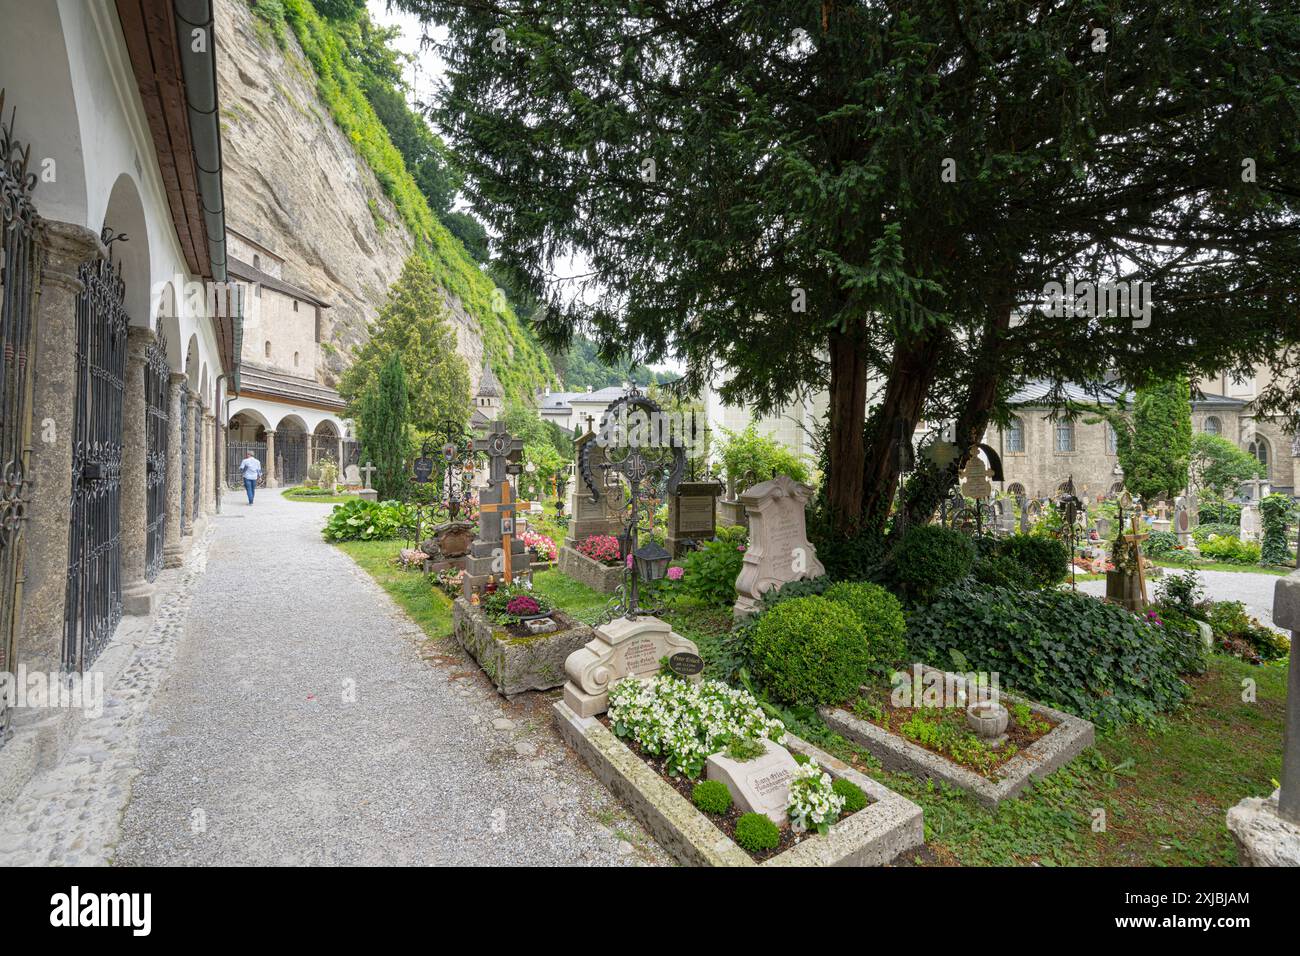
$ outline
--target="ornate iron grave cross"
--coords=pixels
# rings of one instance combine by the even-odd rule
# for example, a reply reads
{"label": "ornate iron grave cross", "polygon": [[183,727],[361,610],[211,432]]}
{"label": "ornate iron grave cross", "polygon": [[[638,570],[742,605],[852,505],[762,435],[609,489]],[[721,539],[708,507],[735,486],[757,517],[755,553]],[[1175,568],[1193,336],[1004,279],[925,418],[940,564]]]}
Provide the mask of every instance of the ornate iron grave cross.
{"label": "ornate iron grave cross", "polygon": [[492,424],[490,433],[484,438],[473,440],[472,451],[485,452],[489,458],[489,487],[500,489],[500,502],[480,502],[480,514],[499,514],[501,519],[501,538],[503,550],[503,572],[507,586],[513,582],[512,552],[514,519],[520,506],[531,507],[532,502],[515,500],[512,486],[508,479],[508,466],[522,454],[524,443],[522,439],[514,438],[508,433],[504,422],[498,421]]}
{"label": "ornate iron grave cross", "polygon": [[[655,502],[674,493],[684,474],[685,458],[682,436],[671,434],[660,406],[634,386],[605,409],[597,437],[583,445],[579,463],[582,478],[596,504],[602,500],[601,486],[607,486],[609,472],[621,475],[628,483],[627,501],[623,508],[624,528],[619,541],[622,560],[633,559],[624,569],[624,581],[604,616],[607,621],[621,613],[629,619],[651,612],[639,606],[639,582],[657,580],[666,574],[669,556],[666,550],[653,542],[638,548],[639,532],[653,530]],[[607,473],[598,479],[594,472],[591,459],[592,446],[598,443],[605,449],[607,462],[598,466]]]}

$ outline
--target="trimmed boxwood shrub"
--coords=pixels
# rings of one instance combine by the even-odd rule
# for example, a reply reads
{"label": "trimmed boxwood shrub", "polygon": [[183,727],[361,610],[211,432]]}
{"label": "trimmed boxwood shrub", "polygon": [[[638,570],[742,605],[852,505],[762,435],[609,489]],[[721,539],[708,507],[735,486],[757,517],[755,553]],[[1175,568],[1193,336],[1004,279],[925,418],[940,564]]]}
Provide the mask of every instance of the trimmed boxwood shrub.
{"label": "trimmed boxwood shrub", "polygon": [[1054,537],[1015,534],[1008,536],[999,543],[997,552],[998,556],[1012,559],[1024,569],[1032,586],[1042,588],[1053,587],[1065,580],[1068,573],[1069,550],[1066,542]]}
{"label": "trimmed boxwood shrub", "polygon": [[905,635],[906,625],[901,606],[893,595],[878,585],[862,582],[840,582],[829,587],[822,593],[826,599],[845,606],[854,612],[863,627],[874,665],[891,665],[901,662],[907,652]]}
{"label": "trimmed boxwood shrub", "polygon": [[977,561],[972,573],[975,580],[984,585],[1024,590],[1033,588],[1035,584],[1028,570],[1015,560],[1009,557],[996,555],[991,557]]}
{"label": "trimmed boxwood shrub", "polygon": [[754,626],[752,652],[758,679],[773,697],[783,702],[817,704],[839,703],[849,698],[870,675],[873,659],[864,628],[851,608],[819,596],[809,596],[783,601],[762,615]]}
{"label": "trimmed boxwood shrub", "polygon": [[745,849],[755,853],[773,849],[779,845],[780,833],[778,827],[765,815],[751,812],[741,816],[737,822],[735,833],[736,842]]}
{"label": "trimmed boxwood shrub", "polygon": [[1117,606],[1106,604],[1092,597],[1067,591],[1015,591],[1003,588],[958,586],[947,589],[930,605],[909,616],[908,644],[915,657],[940,668],[952,668],[954,650],[964,657],[969,669],[998,673],[1003,686],[1091,720],[1105,727],[1175,709],[1189,690],[1178,674],[1196,669],[1201,653],[1181,632],[1170,632]]}
{"label": "trimmed boxwood shrub", "polygon": [[852,782],[844,778],[837,778],[833,781],[832,788],[834,792],[844,798],[843,814],[848,814],[856,812],[865,808],[868,802],[866,795],[862,789]]}
{"label": "trimmed boxwood shrub", "polygon": [[720,781],[712,781],[706,780],[696,784],[692,791],[692,798],[697,808],[706,813],[718,815],[725,814],[730,810],[733,800],[729,790],[725,784]]}
{"label": "trimmed boxwood shrub", "polygon": [[911,600],[924,601],[970,574],[976,558],[975,548],[969,537],[962,532],[937,525],[920,525],[909,529],[889,558],[890,575],[901,592]]}

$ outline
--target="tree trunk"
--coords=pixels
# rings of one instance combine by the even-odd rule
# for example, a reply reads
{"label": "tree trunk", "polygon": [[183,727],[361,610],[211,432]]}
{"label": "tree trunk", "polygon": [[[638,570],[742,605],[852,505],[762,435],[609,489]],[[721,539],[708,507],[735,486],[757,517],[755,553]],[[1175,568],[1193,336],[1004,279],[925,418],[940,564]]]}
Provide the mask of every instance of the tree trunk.
{"label": "tree trunk", "polygon": [[864,471],[862,465],[865,453],[864,434],[867,370],[856,333],[861,325],[854,323],[847,332],[832,331],[829,338],[830,369],[830,433],[828,447],[829,472],[827,490],[828,505],[834,521],[849,531],[857,527],[862,508]]}
{"label": "tree trunk", "polygon": [[909,440],[924,410],[924,401],[934,377],[937,358],[942,346],[943,332],[931,329],[918,339],[899,342],[896,346],[879,418],[879,426],[865,455],[862,506],[862,521],[865,526],[883,528],[893,500],[899,474],[899,435]]}

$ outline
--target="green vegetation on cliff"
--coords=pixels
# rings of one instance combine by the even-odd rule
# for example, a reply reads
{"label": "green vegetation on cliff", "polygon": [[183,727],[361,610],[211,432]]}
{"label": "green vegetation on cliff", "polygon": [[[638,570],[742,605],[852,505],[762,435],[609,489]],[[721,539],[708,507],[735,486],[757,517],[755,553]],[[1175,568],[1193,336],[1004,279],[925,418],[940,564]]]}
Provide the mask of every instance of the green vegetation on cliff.
{"label": "green vegetation on cliff", "polygon": [[283,25],[290,26],[314,71],[318,95],[361,158],[367,163],[413,237],[417,251],[428,259],[439,282],[479,324],[486,353],[510,400],[531,402],[535,389],[559,383],[547,355],[495,286],[435,214],[366,95],[363,67],[353,63],[342,28],[373,29],[363,9],[358,10],[356,22],[339,25],[322,17],[309,0],[248,0],[252,10],[266,25],[283,48]]}

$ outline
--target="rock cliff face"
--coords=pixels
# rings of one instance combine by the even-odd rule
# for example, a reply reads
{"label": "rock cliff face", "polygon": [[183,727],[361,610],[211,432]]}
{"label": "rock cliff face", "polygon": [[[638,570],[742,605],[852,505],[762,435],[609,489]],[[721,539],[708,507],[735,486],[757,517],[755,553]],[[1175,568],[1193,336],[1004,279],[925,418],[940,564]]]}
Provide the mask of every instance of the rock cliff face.
{"label": "rock cliff face", "polygon": [[[372,172],[317,98],[315,74],[289,30],[282,49],[255,29],[253,15],[244,0],[218,0],[216,16],[226,219],[229,226],[284,258],[284,279],[317,295],[332,306],[323,315],[317,379],[332,386],[349,363],[352,348],[366,339],[368,328],[414,245],[410,234]],[[448,314],[456,330],[459,352],[465,357],[475,387],[483,362],[482,336],[477,322],[453,295],[447,294]]]}

